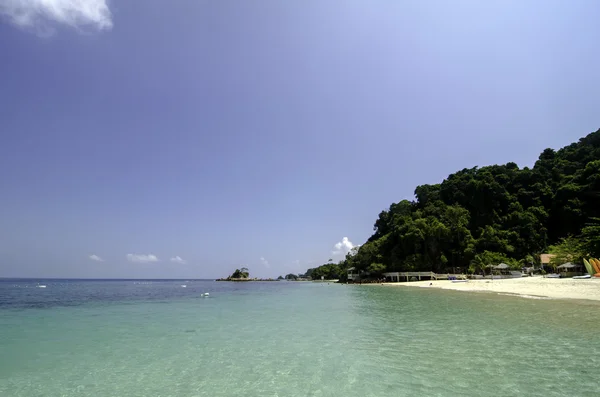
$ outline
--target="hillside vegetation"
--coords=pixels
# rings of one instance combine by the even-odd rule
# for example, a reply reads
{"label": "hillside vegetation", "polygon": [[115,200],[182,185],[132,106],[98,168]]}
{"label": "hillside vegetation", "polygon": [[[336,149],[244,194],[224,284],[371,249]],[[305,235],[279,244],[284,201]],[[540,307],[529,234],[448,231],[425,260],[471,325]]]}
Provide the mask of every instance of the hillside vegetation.
{"label": "hillside vegetation", "polygon": [[307,271],[314,278],[343,278],[349,266],[376,274],[385,271],[424,271],[445,272],[449,270],[478,272],[490,261],[504,261],[515,267],[539,261],[539,254],[559,247],[563,243],[577,246],[575,256],[600,254],[600,129],[561,150],[546,149],[541,153],[533,168],[520,168],[514,163],[464,169],[450,175],[439,184],[418,186],[415,190],[415,201],[401,200],[380,213],[375,222],[373,235],[359,248],[350,253],[339,264],[330,263]]}

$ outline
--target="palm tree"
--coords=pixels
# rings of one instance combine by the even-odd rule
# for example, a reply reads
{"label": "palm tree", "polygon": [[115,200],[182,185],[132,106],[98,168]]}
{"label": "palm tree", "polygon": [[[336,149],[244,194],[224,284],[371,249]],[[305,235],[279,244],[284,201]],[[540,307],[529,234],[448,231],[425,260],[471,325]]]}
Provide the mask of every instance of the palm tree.
{"label": "palm tree", "polygon": [[488,265],[487,260],[485,253],[479,253],[481,254],[476,254],[474,258],[472,260],[470,266],[470,270],[474,273],[477,271],[483,271],[483,272],[485,276],[485,269]]}

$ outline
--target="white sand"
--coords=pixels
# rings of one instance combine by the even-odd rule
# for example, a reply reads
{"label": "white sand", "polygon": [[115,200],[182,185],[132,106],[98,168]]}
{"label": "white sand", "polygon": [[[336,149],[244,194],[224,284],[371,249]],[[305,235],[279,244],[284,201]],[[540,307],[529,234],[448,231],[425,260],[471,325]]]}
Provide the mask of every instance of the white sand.
{"label": "white sand", "polygon": [[513,294],[534,297],[542,297],[562,299],[579,299],[600,301],[600,279],[574,279],[568,278],[562,279],[558,279],[538,277],[525,277],[521,278],[510,279],[478,280],[469,280],[465,282],[454,283],[448,280],[416,281],[412,282],[390,283],[385,283],[386,286],[396,286],[449,289],[459,291],[471,291],[475,292],[480,291]]}

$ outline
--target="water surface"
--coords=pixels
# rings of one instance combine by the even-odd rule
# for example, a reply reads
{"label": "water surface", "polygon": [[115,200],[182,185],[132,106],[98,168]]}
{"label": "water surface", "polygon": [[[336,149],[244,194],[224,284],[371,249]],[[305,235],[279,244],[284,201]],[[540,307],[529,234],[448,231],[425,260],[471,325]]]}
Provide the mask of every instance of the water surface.
{"label": "water surface", "polygon": [[[517,297],[423,289],[288,282],[229,283],[206,281],[154,281],[6,280],[0,281],[0,396],[346,396],[544,396],[596,396],[600,349],[598,305],[584,302],[522,299]],[[35,288],[38,281],[48,288]],[[199,296],[209,291],[209,299]]]}

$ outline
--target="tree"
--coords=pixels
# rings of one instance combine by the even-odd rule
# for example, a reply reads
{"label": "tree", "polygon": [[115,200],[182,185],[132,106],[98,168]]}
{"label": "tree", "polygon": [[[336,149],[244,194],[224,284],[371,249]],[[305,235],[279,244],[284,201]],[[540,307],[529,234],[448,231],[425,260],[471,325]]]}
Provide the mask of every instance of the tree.
{"label": "tree", "polygon": [[600,256],[600,218],[592,218],[590,223],[587,224],[582,230],[582,241],[584,253],[589,256],[596,257]]}
{"label": "tree", "polygon": [[[532,168],[520,168],[514,163],[481,167],[466,168],[451,174],[439,184],[417,186],[414,192],[414,200],[401,200],[380,212],[373,226],[373,233],[362,246],[354,248],[338,265],[340,280],[344,279],[350,267],[366,272],[372,264],[381,264],[389,271],[427,271],[444,272],[451,268],[469,268],[475,272],[483,271],[483,263],[496,264],[503,262],[515,268],[530,264],[551,246],[553,252],[561,253],[555,261],[560,261],[565,246],[578,255],[588,254],[600,256],[600,161],[600,129],[559,150],[544,149]],[[578,239],[563,241],[570,236],[578,236],[583,247],[573,251],[573,243]],[[332,270],[322,266],[316,274],[326,276]]]}
{"label": "tree", "polygon": [[286,280],[297,280],[298,278],[298,276],[294,274],[290,274],[292,273],[288,274],[285,277]]}
{"label": "tree", "polygon": [[533,255],[528,254],[518,262],[523,267],[533,267],[535,264],[535,260]]}
{"label": "tree", "polygon": [[556,244],[550,247],[549,248],[549,253],[554,255],[550,260],[550,264],[555,270],[557,266],[570,262],[576,262],[581,263],[584,256],[584,246],[582,240],[569,236],[564,238],[563,238]]}
{"label": "tree", "polygon": [[329,280],[338,279],[340,278],[343,271],[340,265],[329,262],[318,267],[313,269],[308,269],[311,270],[310,275],[307,271],[307,273],[311,278],[316,280],[321,278]]}
{"label": "tree", "polygon": [[492,272],[492,267],[504,263],[514,266],[514,263],[507,257],[502,253],[487,251],[483,252],[475,255],[472,261],[471,261],[469,269],[471,273],[483,273],[483,274]]}
{"label": "tree", "polygon": [[385,272],[386,268],[385,264],[379,263],[373,263],[367,267],[367,271],[373,276],[377,276],[379,277]]}
{"label": "tree", "polygon": [[243,267],[240,269],[236,269],[229,278],[238,279],[244,279],[249,277],[249,273],[248,268]]}

